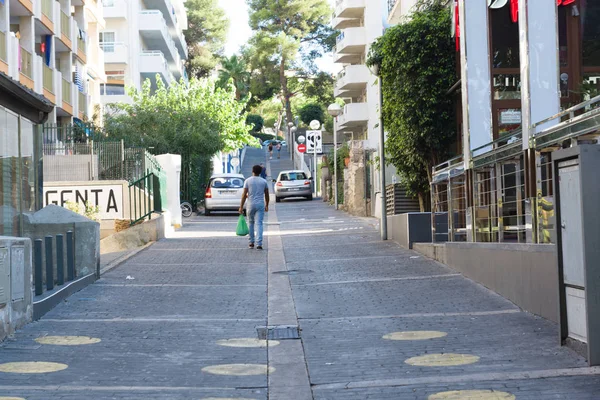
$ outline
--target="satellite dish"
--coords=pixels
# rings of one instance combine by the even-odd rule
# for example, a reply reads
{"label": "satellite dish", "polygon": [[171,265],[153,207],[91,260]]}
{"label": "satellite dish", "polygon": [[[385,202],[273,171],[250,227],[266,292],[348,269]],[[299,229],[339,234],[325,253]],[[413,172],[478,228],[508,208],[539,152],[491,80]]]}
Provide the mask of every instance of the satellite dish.
{"label": "satellite dish", "polygon": [[488,0],[488,4],[489,8],[495,9],[499,9],[507,5],[508,4],[508,0]]}

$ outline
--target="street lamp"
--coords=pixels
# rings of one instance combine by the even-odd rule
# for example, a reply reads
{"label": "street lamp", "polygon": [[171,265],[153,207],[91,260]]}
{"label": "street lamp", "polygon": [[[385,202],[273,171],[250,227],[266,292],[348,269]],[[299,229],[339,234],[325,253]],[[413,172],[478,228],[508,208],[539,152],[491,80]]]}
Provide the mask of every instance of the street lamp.
{"label": "street lamp", "polygon": [[295,131],[295,127],[293,122],[289,121],[287,125],[288,125],[288,151],[291,147],[290,154],[290,158],[292,161],[294,157],[295,145],[295,141],[293,140],[293,136],[292,136]]}
{"label": "street lamp", "polygon": [[380,73],[380,65],[376,63],[369,67],[372,74],[378,77],[380,100],[379,104],[380,118],[379,153],[380,169],[381,203],[381,209],[380,232],[382,240],[387,240],[387,226],[386,191],[385,164],[385,137],[383,115],[383,78]]}
{"label": "street lamp", "polygon": [[333,117],[334,127],[334,133],[333,131],[334,137],[334,199],[335,209],[338,210],[338,186],[337,163],[337,118],[342,112],[341,106],[336,103],[332,103],[328,108],[327,113]]}

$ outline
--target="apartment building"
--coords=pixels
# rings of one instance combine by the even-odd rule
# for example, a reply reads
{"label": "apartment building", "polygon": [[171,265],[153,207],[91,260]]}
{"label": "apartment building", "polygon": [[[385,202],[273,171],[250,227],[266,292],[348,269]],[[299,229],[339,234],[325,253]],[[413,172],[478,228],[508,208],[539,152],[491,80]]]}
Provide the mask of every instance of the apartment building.
{"label": "apartment building", "polygon": [[140,90],[142,83],[149,78],[155,88],[157,73],[166,85],[187,78],[184,65],[188,55],[187,46],[183,32],[187,27],[187,18],[183,0],[103,0],[103,7],[106,26],[99,34],[100,46],[104,53],[107,82],[102,87],[102,100],[103,104],[131,101],[126,94],[126,87],[134,87]]}
{"label": "apartment building", "polygon": [[99,104],[99,97],[94,98],[94,91],[104,79],[103,68],[100,51],[91,51],[96,30],[104,24],[102,9],[98,0],[5,0],[0,3],[0,71],[34,92],[43,96],[56,107],[50,115],[48,122],[63,124],[91,118],[95,104]]}

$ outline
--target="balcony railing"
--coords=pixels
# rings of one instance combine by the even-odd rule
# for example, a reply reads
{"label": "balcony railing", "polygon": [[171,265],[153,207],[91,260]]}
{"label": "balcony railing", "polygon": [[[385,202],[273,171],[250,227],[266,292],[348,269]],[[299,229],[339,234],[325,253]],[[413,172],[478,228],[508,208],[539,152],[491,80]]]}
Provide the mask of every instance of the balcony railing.
{"label": "balcony railing", "polygon": [[4,61],[7,61],[7,50],[6,35],[5,33],[0,31],[0,59]]}
{"label": "balcony railing", "polygon": [[70,23],[70,19],[68,15],[62,11],[61,12],[61,34],[68,38],[70,36],[71,30]]}
{"label": "balcony railing", "polygon": [[69,105],[72,105],[72,103],[71,82],[63,78],[62,79],[62,100]]}
{"label": "balcony railing", "polygon": [[86,110],[87,106],[86,97],[85,93],[78,91],[78,96],[79,112],[84,114],[85,116],[86,114]]}
{"label": "balcony railing", "polygon": [[54,0],[42,0],[42,14],[52,21],[52,13]]}
{"label": "balcony railing", "polygon": [[26,50],[22,47],[21,48],[21,61],[20,72],[24,75],[29,78],[33,78],[32,69],[32,54]]}
{"label": "balcony railing", "polygon": [[77,46],[78,50],[85,54],[86,50],[86,44],[85,40],[78,36],[77,41]]}
{"label": "balcony railing", "polygon": [[43,68],[43,88],[48,91],[52,93],[54,93],[53,80],[53,70],[46,65],[44,63]]}

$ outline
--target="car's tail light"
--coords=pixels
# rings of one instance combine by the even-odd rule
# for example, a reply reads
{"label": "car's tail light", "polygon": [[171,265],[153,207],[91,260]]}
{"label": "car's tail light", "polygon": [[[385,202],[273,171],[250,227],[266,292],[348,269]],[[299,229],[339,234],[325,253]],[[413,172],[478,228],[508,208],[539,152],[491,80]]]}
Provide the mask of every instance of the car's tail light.
{"label": "car's tail light", "polygon": [[284,185],[280,182],[278,182],[277,181],[276,186],[280,187]]}
{"label": "car's tail light", "polygon": [[307,181],[304,182],[304,185],[310,185],[311,183],[311,182],[307,180]]}
{"label": "car's tail light", "polygon": [[209,187],[211,186],[207,187],[205,194],[205,198],[212,198],[212,196],[211,187]]}

